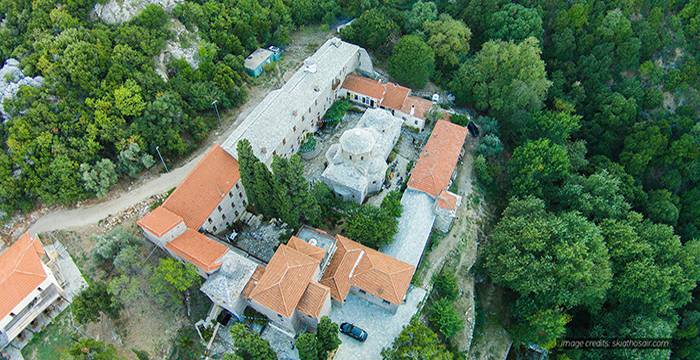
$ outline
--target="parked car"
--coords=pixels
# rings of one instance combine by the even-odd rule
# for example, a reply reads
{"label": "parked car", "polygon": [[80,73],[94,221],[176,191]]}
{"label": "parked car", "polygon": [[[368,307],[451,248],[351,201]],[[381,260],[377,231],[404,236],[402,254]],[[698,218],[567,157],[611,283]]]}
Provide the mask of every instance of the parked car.
{"label": "parked car", "polygon": [[363,343],[368,337],[368,333],[364,330],[350,323],[345,322],[340,325],[340,332],[345,334]]}

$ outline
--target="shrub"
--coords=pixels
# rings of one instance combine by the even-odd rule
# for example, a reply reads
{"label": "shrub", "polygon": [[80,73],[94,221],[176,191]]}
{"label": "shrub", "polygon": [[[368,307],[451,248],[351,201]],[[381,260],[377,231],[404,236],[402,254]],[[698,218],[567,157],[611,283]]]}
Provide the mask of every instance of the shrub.
{"label": "shrub", "polygon": [[434,329],[445,338],[449,338],[453,336],[463,328],[464,326],[463,320],[456,310],[452,301],[446,298],[442,298],[434,302],[428,310],[428,320]]}
{"label": "shrub", "polygon": [[434,279],[433,289],[440,298],[446,298],[450,300],[455,300],[459,295],[459,288],[457,283],[457,279],[454,272],[448,270],[444,270],[437,274]]}

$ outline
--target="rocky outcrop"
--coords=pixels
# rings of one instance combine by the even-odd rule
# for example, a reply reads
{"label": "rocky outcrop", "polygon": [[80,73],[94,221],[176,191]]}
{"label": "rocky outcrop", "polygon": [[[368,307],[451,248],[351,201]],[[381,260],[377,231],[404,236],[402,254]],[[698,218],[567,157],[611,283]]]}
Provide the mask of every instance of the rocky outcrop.
{"label": "rocky outcrop", "polygon": [[167,64],[172,59],[184,59],[193,69],[197,69],[199,64],[199,47],[201,40],[196,33],[188,31],[184,25],[177,20],[173,18],[170,28],[175,34],[174,38],[168,41],[165,50],[155,58],[156,64],[156,71],[163,79],[167,81]]}
{"label": "rocky outcrop", "polygon": [[184,0],[111,0],[104,4],[96,4],[93,14],[106,23],[111,24],[119,24],[128,21],[140,12],[145,7],[150,4],[157,4],[163,7],[166,11],[170,11],[179,3],[184,2]]}
{"label": "rocky outcrop", "polygon": [[15,59],[8,59],[0,70],[0,115],[3,121],[8,119],[8,117],[4,110],[4,101],[15,96],[21,86],[27,86],[38,87],[42,86],[44,81],[43,77],[38,76],[33,78],[25,76],[21,70],[19,62]]}

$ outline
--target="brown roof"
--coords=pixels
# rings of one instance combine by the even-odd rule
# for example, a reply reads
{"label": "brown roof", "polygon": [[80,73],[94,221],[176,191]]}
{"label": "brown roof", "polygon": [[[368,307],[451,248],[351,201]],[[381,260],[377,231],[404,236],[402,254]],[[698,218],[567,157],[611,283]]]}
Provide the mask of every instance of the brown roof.
{"label": "brown roof", "polygon": [[305,254],[306,255],[318,260],[319,262],[322,261],[325,255],[325,251],[321,248],[317,246],[311,244],[293,235],[287,243],[288,246]]}
{"label": "brown roof", "polygon": [[196,266],[206,273],[210,273],[219,268],[221,264],[218,260],[222,258],[228,250],[227,246],[209,238],[193,229],[187,228],[184,233],[166,244],[166,248],[170,250],[180,257]]}
{"label": "brown roof", "polygon": [[219,146],[215,144],[205,155],[185,179],[167,199],[162,206],[183,218],[187,226],[194,229],[199,229],[234,185],[240,178],[238,163],[233,157]]}
{"label": "brown roof", "polygon": [[318,267],[319,261],[282,243],[277,250],[266,267],[265,271],[258,283],[250,294],[250,298],[256,302],[286,317],[291,317]]}
{"label": "brown roof", "polygon": [[403,300],[410,285],[416,267],[367,247],[338,234],[337,238],[337,249],[320,283],[329,287],[331,291],[331,296],[340,301],[344,301],[351,287],[355,287],[394,304],[400,304]]}
{"label": "brown roof", "polygon": [[439,195],[437,199],[437,205],[441,208],[451,210],[457,209],[457,195],[454,194],[444,189]]}
{"label": "brown roof", "polygon": [[315,318],[319,317],[324,304],[330,295],[330,290],[328,287],[317,282],[310,282],[305,291],[296,308],[298,310],[304,314]]}
{"label": "brown roof", "polygon": [[257,284],[258,282],[262,277],[265,271],[265,267],[261,265],[258,265],[258,266],[252,275],[242,292],[242,294],[244,298],[248,298],[250,294]]}
{"label": "brown roof", "polygon": [[47,274],[44,269],[41,258],[45,253],[42,245],[39,240],[33,237],[29,233],[25,233],[12,245],[0,254],[0,320],[6,316],[47,278]]}
{"label": "brown roof", "polygon": [[407,186],[413,189],[425,192],[435,198],[444,190],[448,187],[463,145],[467,135],[467,129],[461,126],[442,120],[438,120],[429,139],[426,144],[416,164],[408,181]]}
{"label": "brown roof", "polygon": [[342,85],[345,89],[377,99],[383,99],[385,90],[383,85],[379,81],[364,77],[354,74],[349,74],[345,79]]}
{"label": "brown roof", "polygon": [[183,218],[162,206],[159,206],[141,219],[136,223],[141,227],[147,230],[157,236],[160,237],[183,221]]}
{"label": "brown roof", "polygon": [[410,89],[394,83],[389,82],[383,85],[385,90],[383,100],[380,104],[385,107],[396,110],[400,110],[406,99],[411,90]]}
{"label": "brown roof", "polygon": [[426,113],[432,108],[433,104],[431,101],[419,97],[413,96],[408,96],[401,107],[401,111],[406,114],[411,114],[411,108],[414,107],[414,112],[413,116],[421,119],[425,119]]}

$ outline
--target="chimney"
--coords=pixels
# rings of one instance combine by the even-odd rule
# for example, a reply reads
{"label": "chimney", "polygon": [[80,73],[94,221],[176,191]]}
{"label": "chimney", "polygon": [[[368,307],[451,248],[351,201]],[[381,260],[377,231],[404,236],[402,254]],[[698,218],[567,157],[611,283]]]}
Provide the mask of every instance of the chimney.
{"label": "chimney", "polygon": [[413,116],[414,116],[415,112],[415,104],[412,104],[411,106],[410,115]]}
{"label": "chimney", "polygon": [[304,59],[304,71],[308,73],[316,73],[317,71],[317,65],[315,61],[309,58],[308,57],[305,61]]}

